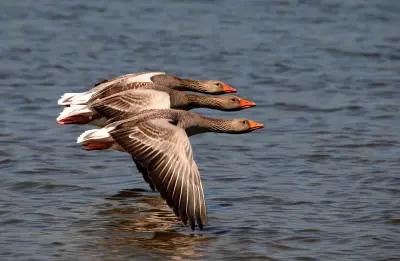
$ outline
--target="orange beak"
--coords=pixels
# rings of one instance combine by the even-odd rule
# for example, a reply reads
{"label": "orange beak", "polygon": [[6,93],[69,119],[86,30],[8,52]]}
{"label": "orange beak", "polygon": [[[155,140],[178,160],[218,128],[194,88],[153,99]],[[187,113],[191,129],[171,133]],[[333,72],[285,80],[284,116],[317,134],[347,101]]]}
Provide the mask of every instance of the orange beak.
{"label": "orange beak", "polygon": [[235,93],[237,90],[229,85],[228,84],[224,84],[223,87],[223,91],[226,93]]}
{"label": "orange beak", "polygon": [[261,123],[256,122],[251,120],[249,120],[249,128],[250,130],[254,130],[262,128],[264,128],[264,125]]}
{"label": "orange beak", "polygon": [[253,107],[256,106],[256,103],[245,99],[240,99],[240,107],[244,109],[247,108]]}

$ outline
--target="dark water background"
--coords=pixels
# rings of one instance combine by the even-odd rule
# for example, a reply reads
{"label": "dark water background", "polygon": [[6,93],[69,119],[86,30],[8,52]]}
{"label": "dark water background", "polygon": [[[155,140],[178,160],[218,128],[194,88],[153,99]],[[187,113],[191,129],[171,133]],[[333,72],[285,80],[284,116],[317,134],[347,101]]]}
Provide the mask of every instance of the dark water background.
{"label": "dark water background", "polygon": [[[2,0],[0,7],[0,260],[193,260],[395,260],[400,254],[400,0],[370,1],[202,1],[189,3],[185,1],[20,1]],[[156,193],[151,193],[134,168],[128,155],[115,152],[85,152],[75,144],[75,139],[85,128],[81,126],[57,126],[55,119],[59,112],[56,101],[63,92],[79,91],[104,78],[144,70],[163,70],[180,76],[203,79],[221,79],[238,88],[240,95],[257,101],[257,108],[235,113],[202,111],[210,115],[225,117],[242,116],[265,122],[266,129],[250,134],[238,136],[208,134],[191,139],[196,159],[202,174],[209,211],[209,224],[204,231],[193,233],[177,221]]]}

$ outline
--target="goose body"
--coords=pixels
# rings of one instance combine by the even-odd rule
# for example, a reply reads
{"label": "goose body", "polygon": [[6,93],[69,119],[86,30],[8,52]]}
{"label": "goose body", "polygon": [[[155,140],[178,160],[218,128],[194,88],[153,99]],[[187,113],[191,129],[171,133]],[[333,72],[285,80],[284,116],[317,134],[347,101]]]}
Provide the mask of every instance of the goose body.
{"label": "goose body", "polygon": [[100,82],[95,84],[93,88],[85,92],[81,93],[64,93],[58,101],[58,105],[67,106],[74,104],[84,104],[90,100],[95,94],[100,93],[106,92],[108,90],[112,89],[112,86],[126,86],[130,84],[139,83],[143,83],[152,84],[151,77],[158,75],[165,75],[165,72],[150,72],[146,73],[141,71],[140,73],[136,73],[128,74],[113,78],[108,80],[104,80]]}
{"label": "goose body", "polygon": [[193,158],[192,150],[189,140],[189,136],[205,132],[244,133],[263,127],[263,125],[253,121],[244,119],[238,119],[226,120],[209,118],[197,113],[171,109],[169,110],[149,110],[130,118],[112,123],[101,129],[87,131],[78,138],[78,143],[82,144],[89,149],[101,149],[112,148],[127,152],[131,154],[139,170],[152,189],[157,189],[177,216],[185,223],[189,222],[192,229],[197,225],[201,229],[207,222],[207,213],[202,185],[198,168]]}
{"label": "goose body", "polygon": [[236,90],[230,86],[220,81],[208,80],[199,80],[183,79],[175,76],[169,75],[164,72],[144,72],[140,73],[129,74],[117,77],[109,80],[105,80],[98,83],[90,90],[82,93],[65,93],[58,101],[58,105],[66,106],[86,104],[91,101],[109,96],[125,90],[147,88],[162,87],[170,89],[182,90],[186,90],[198,92],[219,94],[224,93],[236,92]]}

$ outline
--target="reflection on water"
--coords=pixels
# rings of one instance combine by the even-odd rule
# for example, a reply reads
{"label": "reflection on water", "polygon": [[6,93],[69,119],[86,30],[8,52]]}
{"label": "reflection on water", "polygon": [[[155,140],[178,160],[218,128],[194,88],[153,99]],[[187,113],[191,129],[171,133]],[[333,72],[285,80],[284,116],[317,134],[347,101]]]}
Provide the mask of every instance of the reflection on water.
{"label": "reflection on water", "polygon": [[181,223],[157,193],[149,193],[139,189],[121,190],[119,193],[108,198],[110,200],[119,201],[118,206],[101,211],[97,214],[105,216],[108,221],[104,225],[104,237],[98,243],[99,246],[106,249],[110,252],[116,253],[130,251],[138,249],[157,252],[173,260],[181,260],[190,257],[191,259],[201,257],[202,253],[198,251],[200,246],[208,243],[212,237],[197,232],[193,233],[183,227],[182,232],[178,232],[182,227]]}

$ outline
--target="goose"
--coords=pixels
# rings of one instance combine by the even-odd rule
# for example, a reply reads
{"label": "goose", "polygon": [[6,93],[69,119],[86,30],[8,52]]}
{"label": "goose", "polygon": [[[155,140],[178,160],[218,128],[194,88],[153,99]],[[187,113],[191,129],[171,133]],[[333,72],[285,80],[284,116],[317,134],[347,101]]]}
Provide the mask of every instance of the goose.
{"label": "goose", "polygon": [[155,88],[153,89],[137,89],[120,92],[104,98],[95,100],[85,105],[72,105],[69,107],[65,107],[58,117],[57,122],[62,125],[67,124],[91,124],[101,127],[105,126],[107,119],[123,115],[127,113],[138,113],[141,111],[152,109],[166,109],[170,108],[188,110],[195,108],[208,108],[228,111],[232,111],[244,109],[252,107],[257,104],[237,96],[205,96],[193,94],[162,88]]}
{"label": "goose", "polygon": [[65,106],[69,106],[75,104],[86,104],[90,101],[108,96],[124,90],[144,88],[152,88],[155,86],[160,86],[171,89],[184,90],[212,94],[233,93],[237,90],[222,81],[214,80],[196,80],[179,78],[179,77],[167,74],[164,72],[142,72],[140,73],[128,74],[108,80],[104,80],[95,84],[93,88],[83,93],[64,93],[58,101],[58,105]]}
{"label": "goose", "polygon": [[[207,222],[207,212],[202,184],[198,168],[193,158],[192,149],[188,138],[193,135],[208,132],[239,134],[253,131],[257,129],[263,128],[263,124],[248,119],[217,119],[204,116],[198,113],[180,110],[166,109],[162,110],[149,110],[130,118],[112,123],[103,128],[84,132],[76,141],[88,148],[97,149],[105,149],[112,148],[130,153],[139,170],[152,189],[156,189],[166,201],[173,210],[176,216],[180,218],[185,225],[188,223],[193,231],[196,226],[201,229]],[[118,147],[112,147],[115,143]]]}

